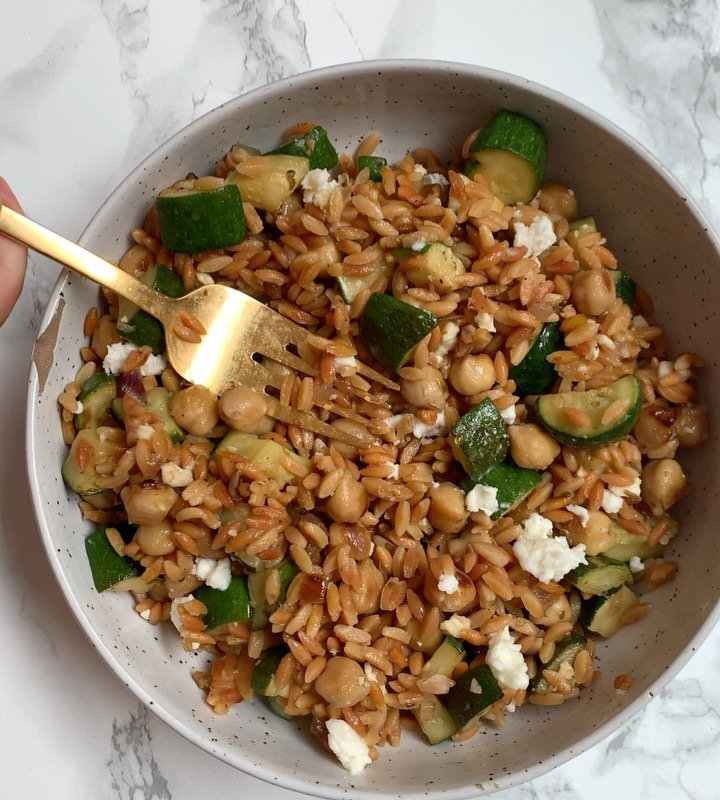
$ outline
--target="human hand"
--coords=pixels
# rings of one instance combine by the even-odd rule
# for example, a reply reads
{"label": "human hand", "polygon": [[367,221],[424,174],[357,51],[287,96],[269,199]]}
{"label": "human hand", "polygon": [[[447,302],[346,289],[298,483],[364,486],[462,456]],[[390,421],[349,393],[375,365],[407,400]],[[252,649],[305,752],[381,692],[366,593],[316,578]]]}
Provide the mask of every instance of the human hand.
{"label": "human hand", "polygon": [[[27,263],[27,248],[4,236],[0,235],[0,326],[5,322],[13,308],[21,292],[25,276]],[[6,205],[14,211],[23,212],[14,194],[5,180],[0,177],[0,205]]]}

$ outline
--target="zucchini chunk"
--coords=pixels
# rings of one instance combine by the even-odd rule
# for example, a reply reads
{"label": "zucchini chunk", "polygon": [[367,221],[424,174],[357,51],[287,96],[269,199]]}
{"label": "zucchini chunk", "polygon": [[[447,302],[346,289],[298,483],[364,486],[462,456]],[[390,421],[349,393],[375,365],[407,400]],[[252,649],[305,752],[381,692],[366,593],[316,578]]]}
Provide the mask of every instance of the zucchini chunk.
{"label": "zucchini chunk", "polygon": [[170,403],[173,395],[166,389],[160,386],[149,391],[146,396],[146,407],[148,411],[158,416],[162,420],[164,429],[173,443],[181,443],[185,438],[185,432],[175,421],[170,412]]}
{"label": "zucchini chunk", "polygon": [[414,349],[437,324],[437,319],[434,314],[411,305],[391,295],[375,292],[369,299],[360,319],[360,336],[378,362],[392,371],[397,371],[408,359]]}
{"label": "zucchini chunk", "polygon": [[339,275],[336,279],[340,292],[345,303],[351,304],[360,293],[366,289],[372,292],[384,293],[389,284],[392,269],[382,256],[379,256],[374,266],[374,270],[367,275],[357,276],[349,276]]}
{"label": "zucchini chunk", "polygon": [[545,172],[547,161],[547,142],[543,128],[524,114],[502,109],[477,136],[472,146],[470,159],[465,172],[471,177],[478,171],[489,181],[491,191],[505,203],[510,205],[530,202],[537,192]]}
{"label": "zucchini chunk", "polygon": [[[118,310],[118,332],[127,340],[138,346],[149,346],[156,355],[164,349],[164,334],[162,326],[158,320],[139,308],[132,302],[124,298],[120,298]],[[181,277],[173,270],[163,264],[156,264],[147,269],[139,278],[144,284],[169,297],[177,298],[185,294],[185,288]]]}
{"label": "zucchini chunk", "polygon": [[448,739],[456,733],[458,729],[458,725],[453,717],[437,696],[430,696],[433,707],[432,715],[427,719],[422,717],[417,709],[412,709],[421,729],[429,744],[434,745],[439,743]]}
{"label": "zucchini chunk", "polygon": [[[604,387],[592,390],[542,395],[536,402],[535,409],[539,419],[546,429],[562,444],[587,449],[592,449],[620,440],[630,432],[636,421],[642,405],[642,387],[636,376],[628,375]],[[603,422],[603,415],[616,402],[622,411],[609,421]],[[574,409],[581,413],[576,416],[588,419],[590,423],[578,423],[573,415]]]}
{"label": "zucchini chunk", "polygon": [[64,481],[68,487],[83,497],[104,492],[105,488],[97,486],[97,481],[99,476],[95,468],[97,464],[117,454],[118,456],[126,449],[113,442],[102,440],[95,429],[83,428],[77,434],[73,441],[61,471]]}
{"label": "zucchini chunk", "polygon": [[637,288],[637,283],[628,275],[619,270],[612,270],[610,274],[615,284],[616,296],[632,309],[635,303]]}
{"label": "zucchini chunk", "polygon": [[446,635],[443,641],[432,656],[424,665],[421,672],[421,677],[426,677],[438,674],[442,675],[446,677],[451,677],[454,669],[466,659],[466,649],[463,641],[450,635]]}
{"label": "zucchini chunk", "polygon": [[[456,280],[458,276],[466,273],[466,267],[460,258],[453,252],[452,248],[440,242],[432,242],[417,252],[409,250],[409,258],[413,259],[406,272],[408,279],[416,286],[432,286],[441,294],[446,294],[457,288]],[[401,260],[406,260],[406,248],[399,248],[396,254],[401,256]]]}
{"label": "zucchini chunk", "polygon": [[174,252],[195,253],[236,245],[246,237],[247,227],[240,190],[230,182],[221,187],[205,191],[199,191],[187,188],[172,188],[164,191],[156,200],[156,205],[162,242],[167,249]]}
{"label": "zucchini chunk", "polygon": [[622,618],[625,612],[639,603],[639,598],[631,588],[625,584],[604,594],[594,596],[587,600],[583,601],[579,621],[588,630],[605,638],[609,638],[613,636],[623,627]]}
{"label": "zucchini chunk", "polygon": [[253,434],[232,430],[217,444],[213,452],[213,459],[225,453],[243,456],[262,469],[269,478],[284,484],[297,484],[299,476],[291,472],[282,464],[283,460],[288,459],[294,461],[303,469],[306,475],[310,470],[310,460],[297,454],[273,440],[261,438]]}
{"label": "zucchini chunk", "polygon": [[519,467],[508,460],[497,464],[486,473],[479,482],[467,476],[461,480],[459,486],[467,494],[478,484],[491,487],[497,490],[496,498],[499,509],[490,515],[491,519],[497,519],[517,507],[530,493],[541,480],[541,473],[534,470]]}
{"label": "zucchini chunk", "polygon": [[[614,541],[613,545],[602,554],[605,556],[623,562],[629,562],[631,558],[636,557],[644,560],[648,558],[659,558],[664,555],[665,547],[662,543],[650,544],[646,536],[631,533],[613,520],[611,527],[611,531]],[[673,520],[673,525],[668,532],[670,537],[677,531],[677,524]]]}
{"label": "zucchini chunk", "polygon": [[265,702],[272,713],[286,721],[291,721],[294,717],[286,712],[285,708],[287,702],[286,698],[279,696],[269,696],[264,698]]}
{"label": "zucchini chunk", "polygon": [[[111,588],[117,591],[127,590],[133,588],[129,583],[140,576],[143,570],[139,563],[127,557],[121,556],[115,551],[107,537],[107,525],[102,525],[85,538],[85,547],[95,588],[99,593]],[[149,585],[145,584],[145,590],[149,589]]]}
{"label": "zucchini chunk", "polygon": [[544,323],[523,359],[518,364],[511,367],[509,371],[509,378],[515,381],[517,390],[520,395],[539,394],[545,391],[553,382],[557,376],[554,365],[547,360],[548,356],[555,352],[564,348],[564,338],[559,326],[559,322]]}
{"label": "zucchini chunk", "polygon": [[485,397],[480,403],[465,414],[451,428],[449,439],[454,456],[458,460],[472,480],[476,483],[482,483],[485,475],[505,458],[509,448],[509,438],[506,425],[491,399]]}
{"label": "zucchini chunk", "polygon": [[304,157],[309,160],[309,169],[332,169],[338,162],[338,155],[330,141],[326,131],[322,126],[315,126],[307,133],[297,137],[275,149],[269,152],[269,155],[279,154],[297,157]]}
{"label": "zucchini chunk", "polygon": [[387,159],[383,157],[371,155],[363,155],[358,157],[358,170],[362,170],[366,168],[369,170],[369,177],[371,181],[378,182],[382,181],[382,169],[387,163]]}
{"label": "zucchini chunk", "polygon": [[300,570],[292,561],[284,560],[277,568],[280,579],[280,590],[277,600],[272,604],[268,604],[265,598],[265,588],[269,570],[263,569],[254,572],[250,572],[247,576],[247,582],[252,612],[252,630],[259,630],[268,625],[270,617],[284,601],[289,585]]}
{"label": "zucchini chunk", "polygon": [[251,686],[253,690],[266,697],[274,697],[278,695],[278,690],[275,681],[275,676],[278,668],[282,660],[289,651],[289,648],[283,643],[269,649],[264,652],[255,664],[251,678]]}
{"label": "zucchini chunk", "polygon": [[564,577],[584,594],[591,595],[600,595],[620,586],[632,578],[632,573],[625,562],[613,559],[602,555],[596,556],[586,556],[587,563],[578,565]]}
{"label": "zucchini chunk", "polygon": [[543,669],[557,671],[563,663],[568,663],[572,664],[577,654],[587,645],[587,638],[578,634],[571,633],[566,636],[557,642],[554,654],[550,660],[537,674],[530,683],[530,692],[540,694],[552,691],[552,687],[543,676]]}
{"label": "zucchini chunk", "polygon": [[213,630],[219,627],[234,622],[251,620],[251,610],[248,590],[245,576],[233,575],[229,587],[224,590],[218,590],[204,584],[194,591],[194,596],[206,606],[207,612],[203,619],[208,630]]}
{"label": "zucchini chunk", "polygon": [[492,705],[503,697],[504,693],[489,666],[485,665],[479,665],[469,670],[461,676],[450,690],[446,696],[445,705],[457,727],[461,731],[473,725]]}
{"label": "zucchini chunk", "polygon": [[234,171],[226,178],[226,185],[236,185],[244,201],[262,210],[275,213],[298,187],[310,169],[310,162],[306,156],[273,153],[262,157],[269,163],[268,169],[260,175],[250,177]]}
{"label": "zucchini chunk", "polygon": [[83,382],[78,399],[82,403],[83,409],[80,413],[75,415],[74,423],[77,431],[84,429],[95,429],[100,426],[112,425],[112,418],[111,407],[116,395],[116,384],[115,377],[99,370]]}

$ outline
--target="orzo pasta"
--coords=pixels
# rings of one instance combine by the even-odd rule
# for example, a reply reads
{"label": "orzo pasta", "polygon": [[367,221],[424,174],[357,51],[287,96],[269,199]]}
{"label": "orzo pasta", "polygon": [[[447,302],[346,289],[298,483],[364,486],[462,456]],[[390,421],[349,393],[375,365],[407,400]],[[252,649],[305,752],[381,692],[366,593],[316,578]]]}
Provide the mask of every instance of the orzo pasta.
{"label": "orzo pasta", "polygon": [[[379,747],[398,744],[405,721],[432,742],[466,740],[486,724],[503,725],[507,712],[528,704],[557,705],[577,697],[598,677],[592,662],[602,639],[651,612],[644,595],[676,574],[677,563],[665,558],[666,545],[679,529],[669,510],[690,489],[675,452],[707,438],[704,406],[696,402],[693,378],[704,362],[694,353],[671,354],[648,297],[624,271],[592,217],[570,187],[544,181],[545,141],[541,128],[521,115],[502,111],[464,144],[462,160],[446,165],[425,148],[388,164],[379,134],[369,134],[354,157],[338,158],[322,127],[298,125],[291,141],[269,153],[234,145],[211,176],[187,176],[159,195],[120,266],[172,297],[217,280],[257,297],[312,333],[300,355],[316,372],[314,379],[287,372],[279,400],[328,421],[341,433],[370,431],[374,443],[364,449],[268,418],[266,399],[248,387],[236,386],[218,397],[204,387],[186,385],[165,361],[162,332],[154,318],[109,295],[85,319],[84,366],[59,397],[65,440],[71,447],[62,472],[96,530],[86,540],[96,588],[131,591],[138,614],[151,624],[174,624],[184,649],[209,654],[211,663],[193,676],[217,714],[258,696],[283,718],[303,717],[352,773],[378,757]],[[355,371],[359,360],[385,372],[398,390],[369,382]],[[197,320],[188,317],[174,334],[193,342],[205,333]],[[627,692],[633,677],[621,675],[614,687]],[[322,408],[330,401],[348,416],[335,416]]]}

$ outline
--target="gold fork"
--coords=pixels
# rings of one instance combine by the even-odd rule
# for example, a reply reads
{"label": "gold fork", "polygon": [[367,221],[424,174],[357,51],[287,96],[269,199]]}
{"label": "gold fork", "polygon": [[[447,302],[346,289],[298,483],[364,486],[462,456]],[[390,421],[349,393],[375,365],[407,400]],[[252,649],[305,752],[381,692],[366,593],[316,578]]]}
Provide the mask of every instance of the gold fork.
{"label": "gold fork", "polygon": [[[315,376],[317,371],[296,354],[307,337],[307,331],[257,300],[235,289],[218,284],[203,286],[179,298],[170,298],[150,288],[112,263],[5,206],[0,206],[0,232],[78,272],[129,300],[161,322],[165,332],[168,361],[179,375],[192,383],[204,385],[218,395],[233,385],[243,384],[262,394],[267,402],[267,413],[275,419],[355,446],[368,447],[374,439],[369,432],[356,435],[336,428],[309,413],[298,411],[279,402],[278,395],[285,379],[282,370],[272,369],[272,361],[305,375]],[[399,389],[396,383],[358,361],[356,371],[361,375],[390,389]],[[331,402],[323,402],[320,407],[332,413],[366,424],[368,420],[354,412]],[[196,341],[187,341],[175,332],[193,326],[195,319],[205,331]]]}

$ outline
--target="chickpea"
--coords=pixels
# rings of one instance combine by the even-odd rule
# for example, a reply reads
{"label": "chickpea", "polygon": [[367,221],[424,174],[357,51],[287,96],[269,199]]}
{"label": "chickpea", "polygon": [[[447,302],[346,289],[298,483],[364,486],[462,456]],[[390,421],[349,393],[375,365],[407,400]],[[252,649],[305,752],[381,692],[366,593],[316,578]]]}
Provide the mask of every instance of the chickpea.
{"label": "chickpea", "polygon": [[345,472],[335,491],[326,501],[326,511],[334,521],[344,523],[357,523],[365,513],[368,507],[368,498],[366,489],[361,482],[353,477],[351,473]]}
{"label": "chickpea", "polygon": [[708,438],[707,415],[707,410],[705,406],[700,404],[686,404],[680,408],[679,415],[675,429],[679,445],[683,447],[692,447],[696,446],[704,441]]}
{"label": "chickpea", "polygon": [[370,556],[375,548],[370,531],[361,524],[352,524],[334,523],[330,525],[328,533],[329,542],[332,547],[336,547],[345,545],[349,545],[351,557],[359,560]]}
{"label": "chickpea", "polygon": [[328,660],[324,670],[315,682],[315,689],[320,696],[330,704],[338,708],[350,707],[363,700],[370,693],[370,682],[359,663],[345,656],[333,656]]}
{"label": "chickpea", "polygon": [[450,594],[443,592],[438,586],[438,579],[429,568],[426,574],[423,587],[426,598],[443,612],[460,612],[468,608],[474,601],[477,593],[474,583],[466,573],[456,568],[455,577],[458,581],[459,585],[457,590]]}
{"label": "chickpea", "polygon": [[530,469],[545,469],[557,458],[561,449],[559,443],[549,434],[537,425],[532,423],[510,425],[508,429],[510,440],[510,455],[518,466]]}
{"label": "chickpea", "polygon": [[137,485],[126,486],[121,492],[121,497],[128,515],[128,521],[133,524],[142,525],[151,525],[162,521],[179,498],[172,487],[162,484]]}
{"label": "chickpea", "polygon": [[567,537],[571,545],[584,544],[588,555],[594,556],[604,552],[614,545],[615,539],[612,530],[612,519],[601,511],[589,511],[589,518],[584,526],[580,517],[573,515],[573,519],[567,523],[566,528]]}
{"label": "chickpea", "polygon": [[167,555],[175,550],[175,543],[173,540],[173,527],[165,518],[159,522],[155,523],[140,525],[135,532],[134,540],[139,546],[145,554],[153,556]]}
{"label": "chickpea", "polygon": [[376,613],[379,609],[381,593],[387,579],[370,558],[364,558],[358,562],[358,570],[360,574],[361,589],[350,589],[352,603],[358,614],[364,615]]}
{"label": "chickpea", "polygon": [[103,315],[99,320],[91,338],[91,348],[99,357],[104,359],[106,356],[109,345],[122,341],[117,331],[116,324],[109,315]]}
{"label": "chickpea", "polygon": [[444,533],[457,533],[465,526],[469,513],[466,508],[464,494],[458,487],[451,483],[443,483],[433,488],[430,493],[430,507],[427,514],[428,519],[434,528]]}
{"label": "chickpea", "polygon": [[594,268],[577,272],[573,279],[571,297],[576,308],[580,313],[595,316],[599,316],[610,308],[616,298],[615,284],[608,269],[601,268]]}
{"label": "chickpea", "polygon": [[445,406],[448,392],[446,383],[439,370],[429,365],[422,368],[423,377],[417,380],[402,379],[401,386],[401,394],[407,402],[421,408],[433,408],[441,411]]}
{"label": "chickpea", "polygon": [[680,464],[673,459],[665,458],[651,461],[643,468],[641,479],[641,492],[643,499],[647,502],[654,514],[662,514],[674,504],[683,495],[686,484],[686,478]]}
{"label": "chickpea", "polygon": [[251,433],[256,432],[264,417],[267,409],[267,402],[261,395],[249,387],[239,385],[226,390],[220,397],[218,403],[218,413],[220,418],[235,430]]}
{"label": "chickpea", "polygon": [[487,354],[478,354],[476,355],[468,355],[453,361],[449,374],[449,382],[457,392],[463,395],[473,395],[488,390],[495,384],[496,376],[493,361]]}
{"label": "chickpea", "polygon": [[206,435],[218,422],[218,403],[216,395],[207,388],[200,385],[193,385],[174,394],[170,402],[170,411],[173,418],[178,424],[192,435],[201,436]]}
{"label": "chickpea", "polygon": [[575,219],[578,214],[578,208],[577,199],[573,191],[567,187],[558,183],[549,183],[542,186],[539,195],[539,206],[542,211],[549,214],[556,214],[564,217],[569,220]]}
{"label": "chickpea", "polygon": [[[362,437],[367,434],[367,427],[359,422],[342,417],[339,417],[330,423],[332,427],[348,433]],[[358,454],[358,449],[356,446],[335,440],[332,444],[338,452],[346,458],[355,459]]]}
{"label": "chickpea", "polygon": [[655,402],[642,408],[635,424],[633,432],[640,448],[646,451],[659,447],[667,443],[673,434],[673,429],[678,418],[678,411]]}
{"label": "chickpea", "polygon": [[142,245],[136,244],[129,249],[121,258],[118,265],[122,270],[136,277],[138,277],[149,269],[155,262],[155,258],[152,252]]}

